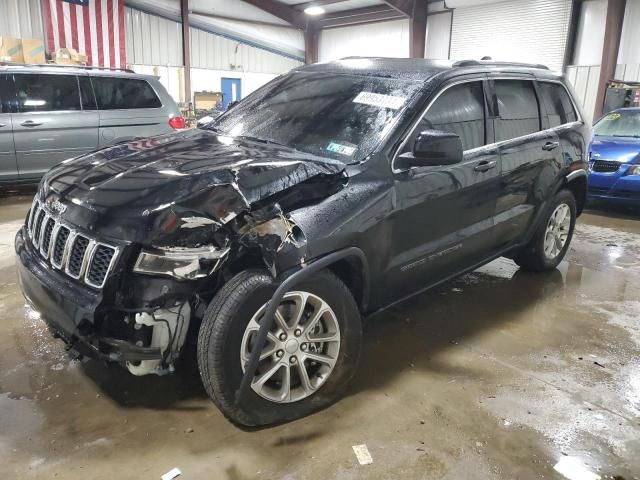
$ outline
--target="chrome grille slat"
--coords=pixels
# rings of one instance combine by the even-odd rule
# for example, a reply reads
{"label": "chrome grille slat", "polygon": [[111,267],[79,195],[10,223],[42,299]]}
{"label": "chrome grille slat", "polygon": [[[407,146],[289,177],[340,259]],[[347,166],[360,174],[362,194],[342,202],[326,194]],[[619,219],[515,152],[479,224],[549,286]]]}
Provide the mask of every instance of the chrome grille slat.
{"label": "chrome grille slat", "polygon": [[50,213],[38,200],[34,200],[27,222],[27,235],[30,239],[33,246],[45,260],[48,260],[53,267],[60,270],[68,276],[95,288],[102,288],[116,262],[119,252],[118,247],[103,243],[75,230],[57,219],[57,215]]}

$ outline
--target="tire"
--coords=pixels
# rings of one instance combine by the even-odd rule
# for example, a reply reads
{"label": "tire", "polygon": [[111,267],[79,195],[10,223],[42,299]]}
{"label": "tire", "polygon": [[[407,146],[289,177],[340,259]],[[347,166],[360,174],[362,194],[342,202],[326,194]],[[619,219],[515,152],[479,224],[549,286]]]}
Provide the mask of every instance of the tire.
{"label": "tire", "polygon": [[[274,401],[256,393],[253,384],[239,404],[235,404],[235,395],[243,375],[241,352],[250,342],[244,342],[246,328],[272,296],[276,288],[270,275],[263,270],[248,270],[237,274],[222,287],[212,300],[205,313],[199,333],[197,349],[198,365],[202,382],[209,396],[227,418],[235,424],[252,427],[269,425],[294,420],[330,405],[340,397],[356,370],[361,348],[362,336],[361,318],[356,304],[349,290],[341,280],[329,271],[321,271],[312,278],[297,285],[294,291],[310,293],[310,298],[319,298],[329,306],[333,314],[323,314],[321,325],[333,323],[335,333],[339,327],[339,346],[332,346],[335,360],[332,370],[321,380],[320,370],[330,367],[311,361],[312,377],[312,381],[323,381],[314,393],[295,401],[292,392],[288,401]],[[285,362],[290,353],[286,353],[278,360],[287,364],[282,367],[287,372],[309,364],[308,359],[298,366]],[[300,370],[296,370],[290,378],[291,385],[299,384],[297,391],[301,391],[302,376],[297,376]],[[301,342],[298,348],[290,357],[305,358]],[[265,362],[278,363],[277,355],[282,349],[266,357]],[[329,346],[337,343],[332,340],[325,344]],[[292,330],[288,342],[294,337]],[[284,375],[280,369],[276,375]],[[305,333],[295,341],[305,337]]]}
{"label": "tire", "polygon": [[[569,247],[574,232],[576,217],[576,202],[573,195],[570,191],[562,189],[557,193],[550,204],[546,214],[528,245],[521,250],[514,258],[515,263],[519,265],[521,269],[534,272],[542,272],[555,269],[564,257]],[[547,228],[554,228],[551,224],[555,219],[554,214],[563,206],[568,207],[568,212],[571,216],[567,224],[564,228],[560,227],[558,231],[566,234],[566,239],[561,248],[555,247],[549,255],[549,250],[545,251],[545,245],[550,245],[544,241],[547,237]],[[554,236],[552,231],[549,236]]]}

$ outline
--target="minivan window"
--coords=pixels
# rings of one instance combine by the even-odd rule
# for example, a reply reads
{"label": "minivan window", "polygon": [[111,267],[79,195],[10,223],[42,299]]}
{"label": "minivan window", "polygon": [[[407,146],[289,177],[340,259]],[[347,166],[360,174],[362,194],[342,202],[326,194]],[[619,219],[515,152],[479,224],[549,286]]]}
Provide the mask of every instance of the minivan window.
{"label": "minivan window", "polygon": [[464,151],[485,145],[485,115],[483,86],[481,81],[473,81],[452,86],[443,92],[429,108],[425,115],[421,120],[414,132],[413,138],[406,144],[405,149],[409,152],[413,147],[416,135],[425,130],[437,130],[456,134],[460,137]]}
{"label": "minivan window", "polygon": [[284,145],[303,152],[334,159],[344,163],[356,163],[367,157],[391,129],[401,113],[422,86],[421,82],[399,79],[346,74],[292,72],[269,84],[249,96],[205,127],[229,135]]}
{"label": "minivan window", "polygon": [[82,105],[83,110],[96,110],[97,108],[95,98],[89,77],[85,76],[78,76]]}
{"label": "minivan window", "polygon": [[523,136],[540,131],[540,119],[538,102],[532,81],[523,80],[495,80],[495,90],[499,112],[499,116],[495,121],[495,135],[496,141],[503,141]]}
{"label": "minivan window", "polygon": [[162,105],[154,90],[145,80],[116,77],[99,77],[93,76],[92,81],[98,104],[99,110],[131,109],[160,108]]}
{"label": "minivan window", "polygon": [[14,76],[15,82],[15,87],[17,95],[19,112],[54,111],[72,111],[81,109],[79,92],[77,79],[75,75],[39,74],[17,74]]}
{"label": "minivan window", "polygon": [[540,91],[547,111],[550,127],[554,127],[576,121],[578,117],[572,102],[565,88],[561,84],[546,82],[539,82]]}

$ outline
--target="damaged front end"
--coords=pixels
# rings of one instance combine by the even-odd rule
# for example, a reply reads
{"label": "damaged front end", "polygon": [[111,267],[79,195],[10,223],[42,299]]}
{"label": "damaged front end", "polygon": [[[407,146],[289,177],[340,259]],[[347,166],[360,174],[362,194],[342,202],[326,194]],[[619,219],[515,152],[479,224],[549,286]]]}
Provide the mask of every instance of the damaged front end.
{"label": "damaged front end", "polygon": [[[195,334],[209,302],[224,283],[237,273],[247,268],[266,268],[274,278],[286,270],[303,264],[308,255],[305,234],[292,218],[291,211],[317,203],[342,189],[348,183],[344,165],[334,161],[320,162],[317,157],[295,158],[291,151],[265,146],[253,151],[247,145],[215,140],[213,134],[196,132],[186,135],[177,146],[169,140],[132,157],[122,145],[113,153],[106,150],[56,168],[46,177],[36,198],[52,217],[57,214],[62,222],[89,239],[87,249],[102,243],[116,245],[118,254],[101,289],[80,285],[83,273],[76,279],[69,279],[64,268],[57,268],[43,252],[41,236],[37,241],[26,226],[16,239],[16,250],[21,261],[19,271],[25,296],[42,315],[56,335],[62,337],[76,356],[88,356],[122,364],[134,375],[163,374],[172,371],[184,345]],[[71,257],[77,247],[72,238],[62,248]],[[84,262],[90,263],[94,255],[87,250]],[[63,205],[62,213],[53,211],[53,205]],[[50,249],[55,250],[58,238],[54,235]]]}

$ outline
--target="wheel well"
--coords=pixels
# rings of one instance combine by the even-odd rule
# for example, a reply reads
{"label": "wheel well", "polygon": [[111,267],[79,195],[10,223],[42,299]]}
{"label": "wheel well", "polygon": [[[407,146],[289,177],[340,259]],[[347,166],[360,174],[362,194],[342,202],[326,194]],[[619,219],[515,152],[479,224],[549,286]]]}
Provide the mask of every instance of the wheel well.
{"label": "wheel well", "polygon": [[564,187],[572,193],[576,201],[577,216],[581,214],[584,208],[586,202],[587,190],[587,176],[580,176],[568,182]]}
{"label": "wheel well", "polygon": [[364,267],[360,259],[356,257],[347,257],[336,262],[328,266],[328,269],[343,281],[352,294],[361,312],[365,307],[366,301],[366,282],[364,273]]}

